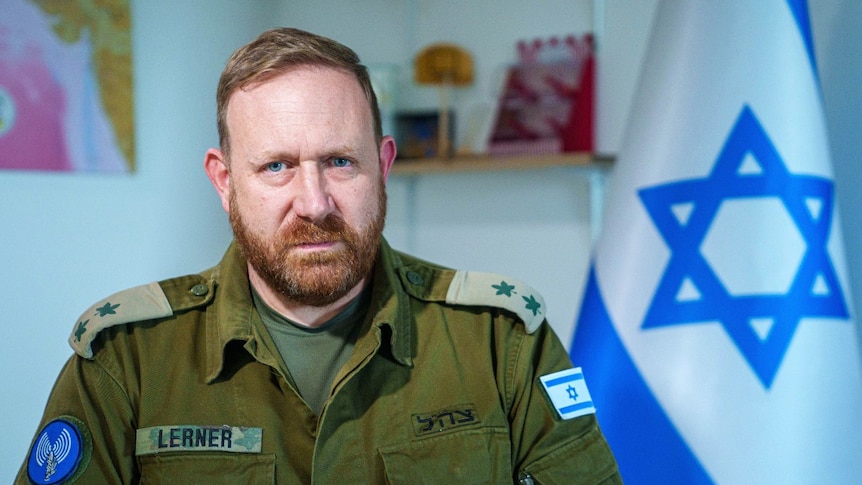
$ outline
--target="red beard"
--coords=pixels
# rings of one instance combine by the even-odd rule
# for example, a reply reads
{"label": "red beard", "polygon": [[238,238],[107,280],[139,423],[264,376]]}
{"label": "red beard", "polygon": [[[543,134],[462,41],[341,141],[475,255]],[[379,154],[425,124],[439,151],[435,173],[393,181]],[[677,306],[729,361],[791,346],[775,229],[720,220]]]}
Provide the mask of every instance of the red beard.
{"label": "red beard", "polygon": [[[372,272],[385,220],[386,196],[382,182],[378,187],[378,214],[368,225],[358,231],[350,228],[340,216],[330,215],[317,224],[301,219],[294,220],[286,229],[271,240],[267,240],[251,230],[240,215],[235,198],[231,192],[229,218],[237,243],[251,266],[271,288],[292,301],[316,307],[328,305],[340,299]],[[307,253],[294,250],[298,245],[323,242],[342,242],[337,249]]]}

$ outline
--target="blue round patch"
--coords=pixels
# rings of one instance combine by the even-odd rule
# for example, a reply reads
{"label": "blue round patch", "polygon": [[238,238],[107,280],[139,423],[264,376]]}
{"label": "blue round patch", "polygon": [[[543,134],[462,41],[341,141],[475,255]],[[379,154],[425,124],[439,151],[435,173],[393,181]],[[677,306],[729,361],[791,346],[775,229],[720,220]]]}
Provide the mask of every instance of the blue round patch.
{"label": "blue round patch", "polygon": [[85,443],[88,441],[82,433],[79,421],[73,418],[64,417],[53,420],[42,429],[36,438],[31,449],[28,462],[28,475],[31,482],[50,485],[62,482],[71,478],[82,464],[82,459],[87,451]]}

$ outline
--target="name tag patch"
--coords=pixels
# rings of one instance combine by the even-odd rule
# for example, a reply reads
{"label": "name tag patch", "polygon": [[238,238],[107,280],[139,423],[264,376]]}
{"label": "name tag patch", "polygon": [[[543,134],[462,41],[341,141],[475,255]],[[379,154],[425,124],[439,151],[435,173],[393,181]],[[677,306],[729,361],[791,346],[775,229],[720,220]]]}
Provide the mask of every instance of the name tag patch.
{"label": "name tag patch", "polygon": [[168,452],[211,451],[217,451],[239,453],[261,453],[262,439],[262,428],[218,426],[175,425],[151,427],[137,430],[136,435],[136,455],[140,456]]}
{"label": "name tag patch", "polygon": [[430,433],[439,433],[462,427],[480,424],[480,421],[473,404],[469,403],[450,407],[437,411],[412,415],[414,433],[418,436],[424,435]]}
{"label": "name tag patch", "polygon": [[540,381],[552,403],[561,418],[565,420],[589,414],[594,414],[596,411],[584,378],[582,368],[578,367],[540,377]]}

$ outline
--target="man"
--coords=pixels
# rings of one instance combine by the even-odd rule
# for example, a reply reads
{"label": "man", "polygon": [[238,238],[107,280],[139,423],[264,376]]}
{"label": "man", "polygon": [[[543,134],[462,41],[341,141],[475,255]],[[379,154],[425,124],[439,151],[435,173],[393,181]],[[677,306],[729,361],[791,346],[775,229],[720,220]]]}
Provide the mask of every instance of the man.
{"label": "man", "polygon": [[204,166],[228,214],[236,238],[219,265],[207,271],[124,291],[97,303],[79,319],[69,340],[76,352],[59,376],[19,481],[38,483],[119,483],[191,480],[203,483],[477,483],[620,483],[615,461],[599,429],[581,379],[545,320],[542,300],[530,288],[509,278],[446,269],[392,250],[381,236],[387,206],[384,184],[397,152],[393,138],[382,135],[377,102],[365,69],[351,50],[328,39],[291,28],[267,31],[231,57],[220,80],[217,97],[220,148],[207,151]]}

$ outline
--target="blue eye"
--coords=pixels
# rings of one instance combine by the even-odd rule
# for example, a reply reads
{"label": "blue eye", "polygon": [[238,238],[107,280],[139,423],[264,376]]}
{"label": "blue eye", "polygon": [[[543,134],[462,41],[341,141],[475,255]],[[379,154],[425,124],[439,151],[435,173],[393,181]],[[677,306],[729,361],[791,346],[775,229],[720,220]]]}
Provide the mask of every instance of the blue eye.
{"label": "blue eye", "polygon": [[352,163],[349,159],[343,158],[334,158],[332,162],[333,166],[342,168],[345,167],[352,165]]}
{"label": "blue eye", "polygon": [[268,171],[273,172],[279,172],[285,169],[286,167],[284,162],[270,162],[266,167]]}

